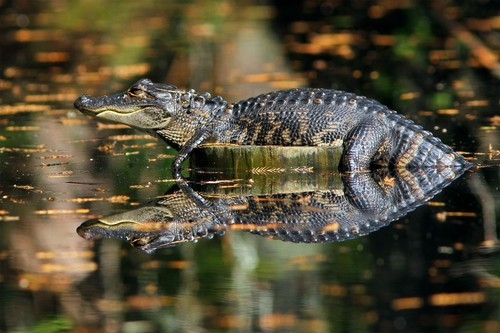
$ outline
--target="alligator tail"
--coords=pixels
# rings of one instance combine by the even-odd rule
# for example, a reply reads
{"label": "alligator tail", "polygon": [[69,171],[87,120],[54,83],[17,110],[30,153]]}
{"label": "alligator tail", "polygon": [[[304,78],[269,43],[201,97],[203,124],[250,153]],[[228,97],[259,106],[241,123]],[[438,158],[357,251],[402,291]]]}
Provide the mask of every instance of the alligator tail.
{"label": "alligator tail", "polygon": [[387,117],[394,127],[390,161],[390,165],[398,170],[405,169],[410,170],[433,168],[439,171],[461,173],[470,168],[472,164],[466,161],[463,156],[458,154],[451,148],[429,132],[425,130],[420,126],[396,113],[392,113]]}
{"label": "alligator tail", "polygon": [[393,172],[398,174],[394,188],[396,201],[399,208],[409,212],[438,193],[472,166],[464,157],[456,153],[447,145],[417,124],[397,114],[394,113],[388,116],[394,128],[393,144],[390,155],[389,165]]}

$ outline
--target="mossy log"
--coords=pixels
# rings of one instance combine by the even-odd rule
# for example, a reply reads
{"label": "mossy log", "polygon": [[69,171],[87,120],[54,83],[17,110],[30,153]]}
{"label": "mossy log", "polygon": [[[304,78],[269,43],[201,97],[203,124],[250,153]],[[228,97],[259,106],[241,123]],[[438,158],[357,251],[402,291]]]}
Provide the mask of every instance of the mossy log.
{"label": "mossy log", "polygon": [[206,145],[195,150],[190,160],[191,172],[190,179],[202,185],[202,191],[212,193],[243,195],[247,193],[255,195],[262,194],[301,192],[325,189],[342,189],[342,185],[338,170],[342,147],[297,147]]}

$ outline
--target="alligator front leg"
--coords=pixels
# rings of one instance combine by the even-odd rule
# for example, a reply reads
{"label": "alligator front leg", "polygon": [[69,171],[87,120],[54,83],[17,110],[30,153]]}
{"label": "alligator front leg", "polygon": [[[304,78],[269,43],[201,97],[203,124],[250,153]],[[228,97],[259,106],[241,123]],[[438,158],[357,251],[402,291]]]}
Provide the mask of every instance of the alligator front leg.
{"label": "alligator front leg", "polygon": [[340,172],[363,171],[368,171],[375,155],[379,155],[381,150],[388,150],[384,146],[387,142],[389,134],[389,128],[379,116],[375,115],[371,115],[365,117],[362,121],[352,128],[347,134],[344,140],[344,146],[340,164]]}
{"label": "alligator front leg", "polygon": [[175,179],[178,180],[183,179],[181,172],[181,165],[183,162],[193,150],[195,148],[206,140],[213,132],[207,128],[203,128],[196,131],[194,135],[183,145],[175,159],[172,165],[172,173]]}

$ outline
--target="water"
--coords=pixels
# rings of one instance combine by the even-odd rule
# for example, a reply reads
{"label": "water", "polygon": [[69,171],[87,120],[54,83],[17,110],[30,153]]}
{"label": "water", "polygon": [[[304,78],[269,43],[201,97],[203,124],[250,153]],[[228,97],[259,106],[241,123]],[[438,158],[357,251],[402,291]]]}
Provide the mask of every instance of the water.
{"label": "water", "polygon": [[[33,3],[13,1],[0,6],[0,155],[2,181],[0,185],[0,330],[6,332],[38,331],[165,332],[223,331],[324,332],[497,332],[500,328],[500,265],[497,242],[499,197],[498,126],[498,37],[494,27],[498,5],[493,2],[469,2],[466,7],[451,3],[442,8],[396,2],[389,9],[385,3],[313,2],[275,3],[218,1],[168,2],[88,1],[74,2],[49,1]],[[83,240],[75,231],[83,221],[133,209],[169,190],[173,183],[169,167],[176,152],[154,138],[125,127],[97,123],[74,110],[71,103],[81,94],[101,95],[123,90],[140,77],[219,94],[232,101],[278,89],[307,86],[343,89],[376,98],[422,125],[481,167],[462,176],[424,206],[370,235],[339,243],[297,244],[271,240],[234,230],[224,236],[146,254],[119,240]]]}

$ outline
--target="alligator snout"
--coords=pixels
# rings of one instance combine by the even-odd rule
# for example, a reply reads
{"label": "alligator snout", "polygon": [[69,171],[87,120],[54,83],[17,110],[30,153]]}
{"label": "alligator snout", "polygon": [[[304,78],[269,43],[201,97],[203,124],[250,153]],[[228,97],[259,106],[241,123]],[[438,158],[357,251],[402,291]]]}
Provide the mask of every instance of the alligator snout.
{"label": "alligator snout", "polygon": [[118,96],[103,96],[98,98],[85,95],[80,96],[74,103],[74,107],[83,113],[91,116],[95,116],[100,113],[108,110],[119,109],[122,103],[121,99],[122,97],[122,93]]}
{"label": "alligator snout", "polygon": [[94,103],[92,103],[92,99],[90,96],[86,95],[81,95],[76,101],[75,99],[74,106],[75,108],[83,112],[84,111],[91,111],[91,110],[90,106]]}

